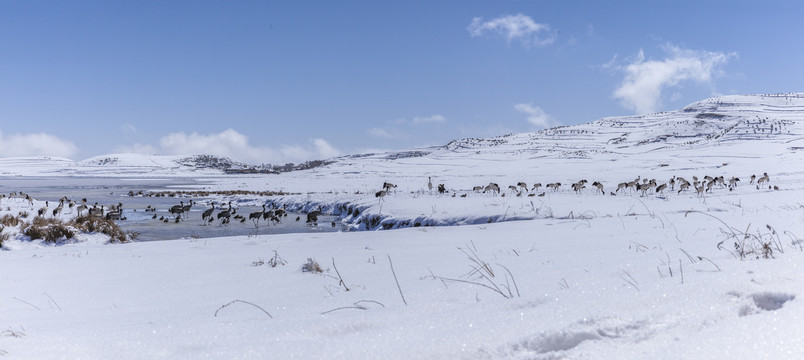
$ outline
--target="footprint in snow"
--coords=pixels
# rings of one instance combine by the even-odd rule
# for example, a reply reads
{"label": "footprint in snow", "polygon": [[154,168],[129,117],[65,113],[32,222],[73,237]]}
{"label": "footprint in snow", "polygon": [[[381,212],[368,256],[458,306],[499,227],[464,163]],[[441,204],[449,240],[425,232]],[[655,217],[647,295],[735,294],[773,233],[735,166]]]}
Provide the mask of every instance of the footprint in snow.
{"label": "footprint in snow", "polygon": [[749,304],[745,305],[740,309],[739,314],[741,316],[756,314],[762,311],[775,311],[780,309],[789,301],[794,299],[796,295],[778,292],[761,292],[748,295],[746,298],[750,300]]}

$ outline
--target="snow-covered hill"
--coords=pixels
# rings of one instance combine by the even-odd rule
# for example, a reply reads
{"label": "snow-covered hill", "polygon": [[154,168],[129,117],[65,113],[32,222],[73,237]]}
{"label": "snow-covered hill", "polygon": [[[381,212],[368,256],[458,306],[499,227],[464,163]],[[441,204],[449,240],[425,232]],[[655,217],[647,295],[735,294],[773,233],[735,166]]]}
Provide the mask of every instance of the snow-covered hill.
{"label": "snow-covered hill", "polygon": [[[490,138],[456,140],[444,146],[389,153],[342,156],[329,165],[272,175],[225,175],[218,170],[200,170],[182,158],[114,155],[80,161],[46,158],[0,160],[0,174],[77,176],[204,176],[204,196],[198,196],[199,208],[231,202],[244,214],[267,203],[305,212],[319,209],[360,230],[394,228],[399,230],[269,235],[254,233],[245,236],[107,245],[97,234],[57,246],[16,236],[14,251],[0,251],[0,357],[47,359],[66,358],[107,359],[200,358],[465,359],[803,359],[804,275],[798,267],[804,260],[804,94],[726,96],[704,100],[673,112],[603,119],[586,124]],[[741,179],[734,185],[715,185],[707,191],[650,188],[648,192],[615,189],[621,181],[666,184],[672,179],[706,180],[705,176]],[[0,216],[35,212],[48,198],[29,203],[19,196],[0,198]],[[517,182],[565,184],[557,190],[517,190]],[[490,182],[499,183],[505,195],[472,191]],[[383,198],[374,197],[385,181],[397,184]],[[587,188],[573,192],[568,184],[588,178]],[[269,189],[299,195],[267,196],[255,194]],[[770,180],[760,185],[749,177],[767,172]],[[429,189],[427,180],[448,190],[444,195]],[[593,180],[603,184],[604,193],[591,186]],[[9,224],[0,235],[14,233]]]}
{"label": "snow-covered hill", "polygon": [[[677,111],[631,116],[605,118],[585,124],[552,128],[530,133],[511,134],[492,138],[469,138],[454,140],[442,146],[384,153],[347,155],[329,160],[333,169],[369,166],[380,163],[442,163],[470,158],[476,160],[523,160],[541,158],[614,160],[629,156],[652,154],[645,159],[664,159],[678,156],[709,156],[711,147],[729,147],[729,154],[737,156],[758,156],[779,155],[804,149],[804,93],[719,96],[691,104]],[[103,176],[124,174],[128,176],[189,176],[198,177],[223,175],[225,169],[244,169],[250,166],[222,157],[203,155],[171,156],[133,154],[110,154],[79,161],[60,158],[44,157],[10,158],[0,159],[0,176],[40,175],[61,176]]]}

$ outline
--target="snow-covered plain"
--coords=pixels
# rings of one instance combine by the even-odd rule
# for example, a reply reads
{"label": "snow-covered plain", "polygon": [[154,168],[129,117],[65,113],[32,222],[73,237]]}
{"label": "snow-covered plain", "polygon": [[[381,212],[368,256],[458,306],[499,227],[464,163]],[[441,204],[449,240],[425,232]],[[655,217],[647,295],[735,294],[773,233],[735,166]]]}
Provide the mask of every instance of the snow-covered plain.
{"label": "snow-covered plain", "polygon": [[[54,246],[26,239],[11,229],[0,258],[0,356],[23,359],[74,358],[238,358],[611,359],[795,359],[804,358],[804,273],[797,266],[804,263],[804,93],[760,96],[727,96],[705,100],[675,112],[599,120],[588,124],[487,139],[462,139],[444,146],[406,152],[344,156],[326,167],[278,175],[232,176],[178,166],[169,158],[118,155],[77,162],[66,159],[0,159],[0,174],[7,176],[179,176],[207,178],[200,190],[278,190],[302,194],[277,197],[216,196],[209,201],[238,201],[251,206],[269,202],[294,210],[331,212],[357,232],[288,234],[108,244],[101,234],[81,234],[79,240]],[[617,184],[640,178],[665,183],[673,177],[707,176],[740,177],[734,189],[716,185],[701,197],[693,190],[638,193],[631,190],[615,192]],[[0,215],[40,208],[46,199],[37,199],[32,207],[20,199],[0,199]],[[562,182],[559,191],[540,189],[516,195],[508,185]],[[497,182],[507,196],[473,192],[472,187]],[[374,196],[385,180],[398,186],[380,201]],[[758,188],[748,177],[767,172],[771,180]],[[324,273],[301,271],[309,259],[318,262]],[[427,188],[428,177],[447,188],[446,195]],[[578,194],[568,185],[584,178],[590,183]],[[604,196],[590,185],[595,180],[604,184]],[[272,267],[269,262],[278,254],[284,262]]]}

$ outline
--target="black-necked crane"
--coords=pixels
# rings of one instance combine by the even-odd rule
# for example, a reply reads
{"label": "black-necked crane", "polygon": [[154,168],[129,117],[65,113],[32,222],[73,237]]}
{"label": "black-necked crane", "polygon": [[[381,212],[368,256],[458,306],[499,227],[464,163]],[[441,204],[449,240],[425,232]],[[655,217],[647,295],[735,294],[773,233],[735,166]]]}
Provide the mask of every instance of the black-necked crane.
{"label": "black-necked crane", "polygon": [[202,213],[202,221],[206,224],[207,224],[207,220],[211,218],[215,208],[215,204],[213,203],[211,208],[206,210]]}
{"label": "black-necked crane", "polygon": [[320,206],[317,210],[315,210],[308,213],[307,214],[307,219],[306,223],[311,223],[315,226],[317,226],[318,217],[322,212],[322,210]]}
{"label": "black-necked crane", "polygon": [[232,208],[231,201],[230,203],[229,201],[227,210],[221,211],[221,212],[217,214],[217,219],[221,219],[221,225],[226,224],[228,224],[231,216],[231,212]]}
{"label": "black-necked crane", "polygon": [[255,227],[258,227],[258,225],[260,218],[262,218],[266,210],[266,207],[264,203],[262,206],[262,211],[256,211],[249,214],[249,219],[251,220],[255,223]]}

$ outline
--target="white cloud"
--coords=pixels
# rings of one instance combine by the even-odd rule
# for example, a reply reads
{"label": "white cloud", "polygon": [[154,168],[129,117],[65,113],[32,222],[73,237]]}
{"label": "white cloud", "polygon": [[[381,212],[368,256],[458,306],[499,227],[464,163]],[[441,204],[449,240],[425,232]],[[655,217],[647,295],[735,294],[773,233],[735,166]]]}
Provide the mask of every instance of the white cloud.
{"label": "white cloud", "polygon": [[135,134],[137,133],[137,129],[133,125],[126,123],[124,123],[121,127],[124,133],[128,133]]}
{"label": "white cloud", "polygon": [[[477,37],[489,32],[503,35],[509,42],[516,40],[520,41],[528,48],[530,45],[543,46],[551,44],[555,41],[555,33],[551,32],[550,25],[537,23],[530,17],[520,13],[516,15],[506,15],[484,22],[481,17],[475,17],[467,28],[467,30],[472,37]],[[541,37],[540,33],[547,33],[547,37]]]}
{"label": "white cloud", "polygon": [[514,105],[514,109],[527,115],[527,119],[531,124],[539,127],[546,128],[551,127],[553,122],[552,117],[544,112],[540,107],[527,103],[522,103]]}
{"label": "white cloud", "polygon": [[370,136],[381,138],[392,138],[392,135],[387,131],[383,129],[379,128],[372,128],[367,131]]}
{"label": "white cloud", "polygon": [[434,115],[425,117],[414,117],[412,121],[414,123],[412,124],[431,123],[442,123],[446,122],[446,118],[439,114]]}
{"label": "white cloud", "polygon": [[403,118],[396,119],[395,122],[398,124],[407,124],[409,123],[414,125],[430,123],[443,123],[447,121],[446,117],[439,114],[436,114],[431,116],[417,116],[410,120]]}
{"label": "white cloud", "polygon": [[77,153],[77,148],[72,142],[61,139],[55,136],[43,133],[15,134],[8,136],[4,136],[0,131],[0,157],[42,156],[56,156],[70,158]]}
{"label": "white cloud", "polygon": [[254,164],[268,163],[275,164],[282,164],[290,162],[298,163],[310,160],[323,159],[340,155],[340,151],[333,147],[324,139],[311,139],[308,145],[284,145],[278,149],[262,146],[250,145],[248,137],[232,129],[228,129],[219,133],[207,134],[201,134],[194,132],[189,134],[182,132],[168,134],[161,138],[158,145],[140,144],[117,148],[118,152],[125,152],[170,155],[186,155],[205,154],[229,157],[236,160]]}
{"label": "white cloud", "polygon": [[321,158],[329,158],[338,156],[342,153],[332,146],[324,139],[317,138],[313,140],[315,148],[315,152],[321,155]]}
{"label": "white cloud", "polygon": [[662,47],[669,57],[662,60],[646,60],[642,49],[630,63],[624,66],[616,66],[613,62],[616,57],[608,64],[603,66],[604,69],[612,69],[621,71],[625,73],[625,77],[622,83],[615,91],[613,96],[620,100],[622,106],[638,113],[654,112],[661,107],[662,93],[665,89],[677,88],[684,82],[691,82],[713,86],[713,78],[721,74],[720,67],[732,58],[737,57],[737,53],[730,53],[699,51],[684,49],[669,44]]}

